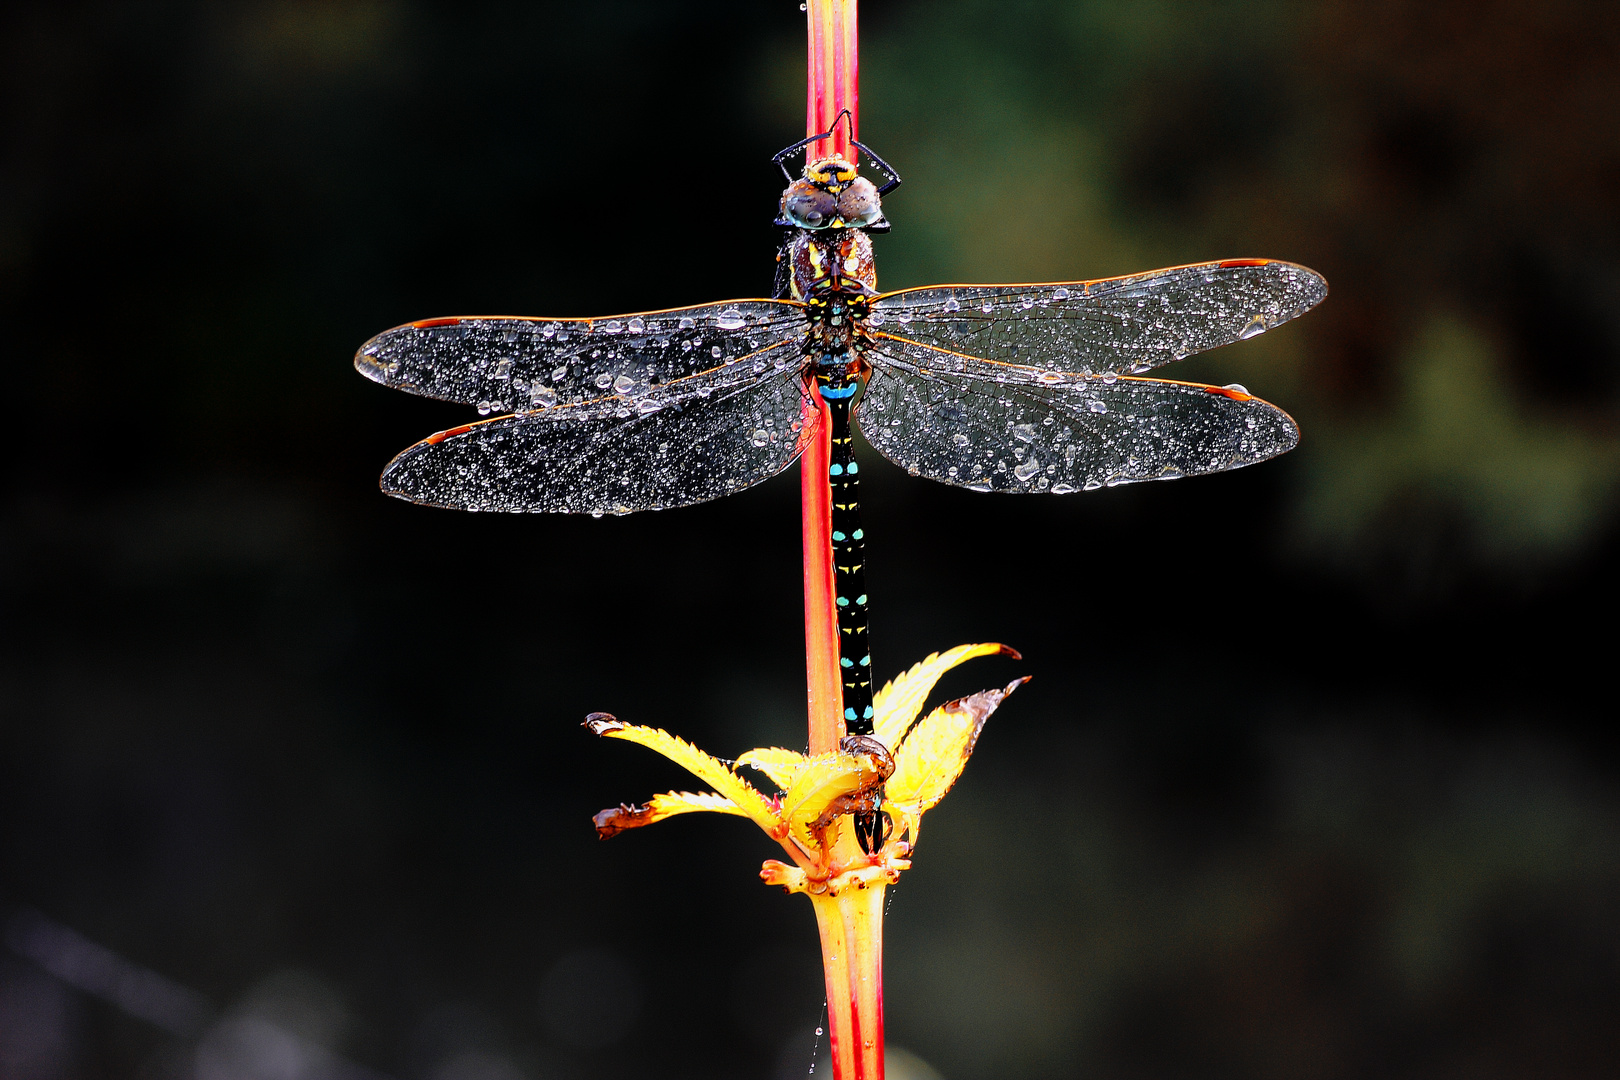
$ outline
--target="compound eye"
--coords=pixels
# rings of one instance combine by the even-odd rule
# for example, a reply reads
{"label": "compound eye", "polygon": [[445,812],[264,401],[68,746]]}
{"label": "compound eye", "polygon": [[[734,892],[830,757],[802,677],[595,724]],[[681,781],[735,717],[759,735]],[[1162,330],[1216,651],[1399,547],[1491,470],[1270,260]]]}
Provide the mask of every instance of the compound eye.
{"label": "compound eye", "polygon": [[871,181],[863,177],[857,177],[842,193],[838,201],[838,213],[848,223],[859,226],[870,225],[881,217],[880,200],[876,187]]}
{"label": "compound eye", "polygon": [[793,224],[806,229],[823,228],[838,212],[838,202],[833,196],[808,181],[796,181],[784,192],[781,205],[782,215]]}

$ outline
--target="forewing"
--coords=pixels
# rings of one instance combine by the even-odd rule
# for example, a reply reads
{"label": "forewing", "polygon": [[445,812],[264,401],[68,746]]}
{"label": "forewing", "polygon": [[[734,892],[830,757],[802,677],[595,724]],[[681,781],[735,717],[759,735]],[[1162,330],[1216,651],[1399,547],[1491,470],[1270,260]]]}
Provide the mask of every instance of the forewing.
{"label": "forewing", "polygon": [[496,418],[435,435],[402,452],[385,470],[380,484],[386,493],[422,504],[477,511],[593,513],[620,513],[688,505],[736,492],[777,474],[800,453],[806,404],[798,344],[790,341],[728,368],[628,395]]}
{"label": "forewing", "polygon": [[356,370],[376,382],[423,396],[471,404],[488,413],[584,403],[612,394],[636,393],[726,365],[802,333],[805,323],[802,305],[792,301],[740,300],[670,310],[596,319],[551,319],[520,317],[473,317],[424,320],[385,331],[364,344],[355,357]]}
{"label": "forewing", "polygon": [[953,355],[908,342],[879,339],[867,355],[875,367],[856,413],[861,431],[878,452],[915,475],[982,491],[1064,493],[1126,483],[1216,472],[1259,462],[1295,447],[1299,431],[1290,417],[1275,406],[1233,388],[1118,376],[1047,373]]}
{"label": "forewing", "polygon": [[1137,373],[1203,351],[1256,335],[1299,316],[1326,297],[1327,284],[1319,274],[1296,264],[1264,260],[1227,260],[1096,281],[1046,284],[933,286],[889,293],[874,301],[869,327],[948,351],[1000,362],[1086,374]]}

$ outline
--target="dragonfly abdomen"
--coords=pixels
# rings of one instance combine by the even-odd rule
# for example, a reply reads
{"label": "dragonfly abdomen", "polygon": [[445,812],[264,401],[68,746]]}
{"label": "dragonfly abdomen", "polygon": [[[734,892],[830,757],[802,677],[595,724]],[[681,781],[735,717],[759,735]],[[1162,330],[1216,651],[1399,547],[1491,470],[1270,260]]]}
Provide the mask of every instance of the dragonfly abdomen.
{"label": "dragonfly abdomen", "polygon": [[859,509],[859,465],[854,456],[849,404],[861,384],[838,369],[818,371],[818,388],[828,404],[831,418],[829,480],[831,495],[831,534],[845,726],[850,735],[870,735],[873,730],[873,717],[866,589],[864,581],[864,536]]}

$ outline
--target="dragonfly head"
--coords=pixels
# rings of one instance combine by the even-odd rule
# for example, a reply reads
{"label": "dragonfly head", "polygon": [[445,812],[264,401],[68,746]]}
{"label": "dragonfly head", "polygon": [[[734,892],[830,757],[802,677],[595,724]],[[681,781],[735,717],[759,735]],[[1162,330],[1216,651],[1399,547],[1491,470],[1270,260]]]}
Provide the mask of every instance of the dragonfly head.
{"label": "dragonfly head", "polygon": [[804,179],[793,181],[782,195],[778,223],[809,230],[856,228],[886,231],[889,223],[882,216],[878,190],[872,182],[858,175],[855,165],[841,158],[825,158],[806,167]]}

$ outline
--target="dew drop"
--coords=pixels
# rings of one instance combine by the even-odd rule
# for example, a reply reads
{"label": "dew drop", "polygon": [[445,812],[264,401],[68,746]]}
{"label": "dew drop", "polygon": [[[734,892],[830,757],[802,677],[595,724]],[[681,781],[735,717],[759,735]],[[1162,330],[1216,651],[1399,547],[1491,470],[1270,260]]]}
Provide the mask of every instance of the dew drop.
{"label": "dew drop", "polygon": [[679,329],[691,329],[695,327],[695,321],[690,317],[682,317],[679,321],[678,325]]}
{"label": "dew drop", "polygon": [[1246,340],[1266,332],[1267,327],[1263,316],[1255,315],[1238,333],[1238,339]]}
{"label": "dew drop", "polygon": [[1052,298],[1056,300],[1065,300],[1070,298],[1071,294],[1069,289],[1063,286],[1059,286],[1052,292]]}
{"label": "dew drop", "polygon": [[952,436],[952,441],[954,445],[960,448],[965,448],[969,446],[970,440],[965,434],[957,433]]}
{"label": "dew drop", "polygon": [[765,447],[769,442],[769,433],[763,429],[757,429],[753,432],[750,440],[753,446],[758,447]]}
{"label": "dew drop", "polygon": [[710,352],[713,357],[718,358],[722,356],[722,350],[719,345],[711,346]]}
{"label": "dew drop", "polygon": [[1224,389],[1247,395],[1249,393],[1244,385],[1239,383],[1233,383],[1224,385]]}
{"label": "dew drop", "polygon": [[1087,401],[1087,408],[1091,413],[1098,414],[1105,414],[1108,410],[1106,403],[1097,399],[1092,399]]}
{"label": "dew drop", "polygon": [[613,384],[614,376],[608,373],[604,373],[597,376],[594,380],[594,385],[601,389],[607,389]]}
{"label": "dew drop", "polygon": [[616,334],[621,333],[624,329],[623,323],[618,320],[609,320],[601,325],[602,331],[609,334]]}
{"label": "dew drop", "polygon": [[987,300],[981,305],[980,309],[983,313],[990,314],[993,310],[993,305],[991,301]]}
{"label": "dew drop", "polygon": [[1013,471],[1014,476],[1021,482],[1028,481],[1040,471],[1041,467],[1040,463],[1032,458],[1031,460],[1015,467]]}
{"label": "dew drop", "polygon": [[636,317],[629,320],[627,325],[628,329],[631,333],[639,334],[645,332],[645,324],[643,318]]}
{"label": "dew drop", "polygon": [[724,330],[733,330],[741,328],[746,324],[741,312],[734,308],[729,308],[722,311],[716,318],[717,327]]}
{"label": "dew drop", "polygon": [[624,394],[635,385],[634,380],[622,375],[615,378],[612,382],[612,386],[615,392],[620,394]]}
{"label": "dew drop", "polygon": [[552,373],[552,378],[553,382],[558,382],[566,378],[567,374],[567,368],[565,364],[554,369]]}
{"label": "dew drop", "polygon": [[486,401],[479,401],[476,407],[478,414],[482,416],[488,416],[491,412],[493,408],[493,403]]}
{"label": "dew drop", "polygon": [[901,325],[905,325],[911,322],[913,317],[911,312],[902,310],[897,316],[897,320]]}
{"label": "dew drop", "polygon": [[1035,437],[1035,429],[1033,424],[1023,424],[1015,425],[1012,430],[1015,439],[1021,442],[1033,444]]}
{"label": "dew drop", "polygon": [[531,390],[531,405],[541,408],[547,408],[555,404],[557,399],[556,393],[548,387],[536,384]]}
{"label": "dew drop", "polygon": [[946,300],[943,305],[943,310],[949,312],[954,312],[959,311],[961,306],[957,299],[951,297]]}

